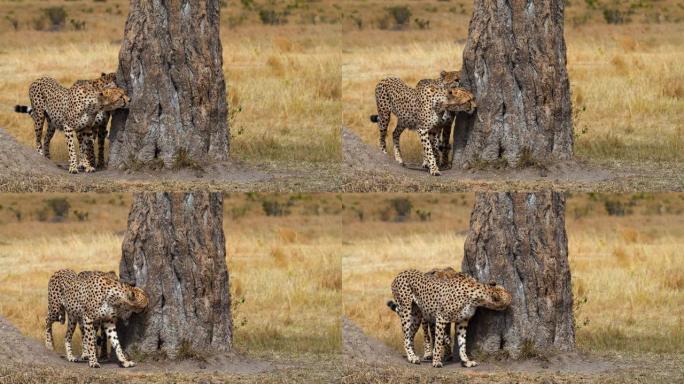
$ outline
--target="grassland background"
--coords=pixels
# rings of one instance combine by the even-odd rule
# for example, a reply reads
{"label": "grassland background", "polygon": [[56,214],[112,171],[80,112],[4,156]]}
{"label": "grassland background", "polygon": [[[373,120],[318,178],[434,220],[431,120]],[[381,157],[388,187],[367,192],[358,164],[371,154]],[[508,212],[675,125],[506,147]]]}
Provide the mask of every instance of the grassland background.
{"label": "grassland background", "polygon": [[[684,158],[684,62],[684,1],[618,1],[608,0],[588,1],[572,0],[565,3],[565,34],[574,116],[576,152],[581,158],[600,163],[625,162],[681,162]],[[388,12],[388,2],[378,0],[346,1],[343,9],[347,14],[343,36],[342,79],[343,123],[375,148],[378,144],[378,125],[370,123],[368,116],[375,113],[374,88],[379,79],[389,76],[398,76],[411,85],[423,78],[436,78],[441,70],[460,69],[473,1],[392,1],[391,6],[405,6],[411,11],[410,26],[398,30]],[[415,163],[420,162],[421,150],[417,135],[410,133],[402,136],[402,146],[406,154],[405,159]],[[617,13],[623,17],[623,24],[608,24],[606,20]],[[421,30],[416,20],[431,22],[429,29]],[[390,23],[388,29],[380,29],[383,23]]]}
{"label": "grassland background", "polygon": [[[412,83],[427,77],[435,77],[441,69],[459,69],[473,2],[465,0],[433,0],[409,1],[351,0],[341,2],[329,0],[223,0],[221,34],[232,124],[232,157],[254,162],[326,162],[340,160],[340,126],[348,126],[370,144],[377,145],[377,127],[367,120],[375,108],[373,90],[378,79],[392,74]],[[569,74],[572,86],[577,155],[599,162],[682,162],[684,150],[684,55],[684,3],[680,0],[574,0],[566,2],[566,35]],[[127,0],[0,0],[0,101],[0,125],[26,145],[34,146],[31,118],[11,112],[14,104],[26,104],[28,84],[39,76],[50,75],[64,84],[116,69],[118,52],[128,8]],[[61,6],[68,14],[60,31],[36,30],[36,24],[45,24],[44,9]],[[406,28],[395,28],[388,8],[406,6],[412,12]],[[404,135],[407,160],[418,161],[420,154],[419,142],[413,133]],[[64,139],[59,133],[54,140],[56,160],[66,159]],[[85,30],[77,30],[71,20],[85,23]],[[610,14],[613,20],[624,20],[623,24],[607,24]],[[429,29],[420,29],[419,23],[429,22]]]}
{"label": "grassland background", "polygon": [[[306,10],[298,8],[290,23],[283,25],[262,25],[256,9],[248,10],[237,1],[222,1],[221,37],[223,45],[224,72],[227,83],[229,110],[231,114],[231,157],[250,162],[300,162],[327,163],[341,159],[340,140],[341,110],[340,25],[321,21],[331,8],[319,11],[314,8],[317,23],[306,22]],[[78,79],[96,78],[102,72],[117,71],[118,55],[129,4],[127,0],[80,0],[72,1],[50,0],[0,0],[0,126],[8,131],[22,143],[34,147],[33,123],[29,116],[13,113],[14,104],[28,104],[28,88],[31,82],[41,76],[52,76],[67,87]],[[65,24],[59,31],[51,31],[43,12],[52,7],[62,7],[66,12]],[[53,141],[53,159],[64,161],[67,157],[64,135],[57,133]],[[85,30],[76,30],[71,21],[85,22]],[[36,30],[36,23],[42,23],[47,30]]]}
{"label": "grassland background", "polygon": [[[619,195],[582,194],[570,196],[567,201],[566,223],[575,307],[577,345],[581,350],[596,352],[623,352],[684,353],[684,257],[680,251],[684,246],[684,194],[653,195],[649,194]],[[473,200],[473,195],[443,194],[420,194],[422,195],[345,196],[344,204],[349,208],[342,220],[344,230],[342,254],[344,313],[365,331],[399,351],[403,351],[401,330],[397,316],[386,307],[385,302],[391,298],[390,283],[397,273],[409,268],[428,270],[434,267],[452,266],[460,270]],[[409,199],[412,205],[411,216],[403,222],[396,222],[396,213],[389,201],[396,198]],[[420,221],[417,210],[424,216],[430,213],[430,221]],[[422,335],[416,338],[417,347],[422,351]],[[364,212],[364,221],[359,220],[358,212]]]}
{"label": "grassland background", "polygon": [[[224,204],[224,229],[227,240],[227,256],[234,313],[234,344],[238,350],[255,356],[278,357],[297,357],[338,353],[341,345],[341,276],[339,252],[340,234],[335,223],[342,204],[332,195],[320,196],[294,195],[288,196],[247,194],[243,195],[227,195]],[[71,194],[57,195],[16,194],[0,196],[0,313],[18,327],[22,333],[39,340],[44,338],[44,319],[47,308],[47,283],[50,275],[59,269],[118,271],[122,240],[126,225],[131,196],[126,194]],[[56,199],[69,202],[70,209],[66,220],[59,222],[47,201]],[[63,353],[63,337],[66,326],[55,324],[55,348]],[[270,213],[280,209],[292,212],[286,216],[266,216],[262,205],[270,201]],[[76,342],[80,349],[80,336],[77,331]],[[89,215],[86,221],[79,221],[85,214]]]}

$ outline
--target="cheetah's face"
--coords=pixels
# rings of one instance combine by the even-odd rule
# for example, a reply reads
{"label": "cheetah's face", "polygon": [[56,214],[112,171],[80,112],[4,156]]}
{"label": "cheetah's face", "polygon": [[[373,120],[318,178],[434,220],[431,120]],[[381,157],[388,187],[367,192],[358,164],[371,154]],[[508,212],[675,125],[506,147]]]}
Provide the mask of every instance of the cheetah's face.
{"label": "cheetah's face", "polygon": [[131,287],[127,293],[129,304],[133,312],[138,313],[142,312],[149,304],[149,300],[147,296],[143,290],[139,288],[135,287]]}
{"label": "cheetah's face", "polygon": [[490,309],[499,311],[504,310],[511,304],[512,298],[511,294],[504,288],[496,285],[488,286],[488,291],[483,300],[482,306]]}
{"label": "cheetah's face", "polygon": [[448,90],[447,97],[446,109],[450,111],[464,111],[468,113],[473,113],[476,107],[475,99],[474,95],[470,92],[462,88],[452,88]]}
{"label": "cheetah's face", "polygon": [[446,71],[442,70],[440,73],[440,80],[446,88],[451,88],[458,87],[460,84],[461,71]]}
{"label": "cheetah's face", "polygon": [[116,86],[116,73],[102,73],[99,79],[98,80],[102,85],[103,88],[115,88]]}
{"label": "cheetah's face", "polygon": [[430,275],[438,279],[450,279],[455,278],[460,276],[460,273],[450,267],[448,267],[441,269],[437,268],[433,269],[425,274]]}
{"label": "cheetah's face", "polygon": [[124,90],[120,88],[106,88],[99,92],[98,97],[101,106],[104,111],[109,111],[121,108],[127,108],[130,101],[129,97],[126,95]]}

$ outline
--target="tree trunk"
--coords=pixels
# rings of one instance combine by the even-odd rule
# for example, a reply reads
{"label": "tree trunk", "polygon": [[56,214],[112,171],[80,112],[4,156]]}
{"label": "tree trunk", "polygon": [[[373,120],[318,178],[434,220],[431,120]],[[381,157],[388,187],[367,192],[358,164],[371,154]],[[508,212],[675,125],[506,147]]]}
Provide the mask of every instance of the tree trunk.
{"label": "tree trunk", "polygon": [[565,213],[565,198],[562,193],[552,192],[537,193],[478,193],[470,221],[470,229],[466,240],[462,270],[485,282],[494,281],[502,285],[512,293],[513,299],[511,307],[505,313],[479,309],[468,325],[468,347],[488,353],[504,350],[513,358],[528,357],[532,354],[561,350],[566,351],[574,349],[575,343],[572,291],[564,217]]}
{"label": "tree trunk", "polygon": [[475,0],[473,15],[470,22],[468,38],[463,54],[462,85],[472,91],[476,97],[478,108],[475,114],[458,113],[454,136],[454,163],[464,169],[480,163],[505,161],[509,166],[527,165],[557,159],[570,159],[573,155],[573,132],[569,83],[566,65],[566,48],[563,34],[564,0]]}
{"label": "tree trunk", "polygon": [[225,351],[230,349],[232,344],[232,324],[228,274],[225,258],[225,240],[223,230],[223,196],[218,193],[143,193],[135,195],[128,221],[128,228],[123,241],[120,274],[122,280],[141,288],[148,294],[150,303],[146,311],[139,315],[134,315],[127,327],[121,329],[122,342],[127,348],[146,353],[161,352],[174,359],[181,348],[185,351]]}
{"label": "tree trunk", "polygon": [[227,159],[229,140],[227,117],[226,88],[222,67],[222,50],[219,27],[219,0],[132,0],[119,56],[117,84],[126,90],[131,99],[128,111],[118,111],[113,114],[110,135],[110,155],[109,166],[121,169],[132,168],[142,164],[159,164],[161,159],[166,167],[199,164]]}

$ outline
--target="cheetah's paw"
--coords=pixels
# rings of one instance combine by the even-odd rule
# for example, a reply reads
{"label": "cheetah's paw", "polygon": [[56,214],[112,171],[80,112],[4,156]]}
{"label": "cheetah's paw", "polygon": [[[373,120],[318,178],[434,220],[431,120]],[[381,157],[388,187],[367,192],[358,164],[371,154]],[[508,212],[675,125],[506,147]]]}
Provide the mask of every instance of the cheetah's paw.
{"label": "cheetah's paw", "polygon": [[434,368],[441,368],[443,367],[443,363],[441,361],[433,360],[432,364]]}
{"label": "cheetah's paw", "polygon": [[478,364],[477,362],[470,360],[468,361],[462,362],[462,364],[463,366],[468,368],[472,367],[476,367]]}
{"label": "cheetah's paw", "polygon": [[126,361],[121,363],[121,366],[125,368],[134,367],[136,366],[136,363],[133,361]]}

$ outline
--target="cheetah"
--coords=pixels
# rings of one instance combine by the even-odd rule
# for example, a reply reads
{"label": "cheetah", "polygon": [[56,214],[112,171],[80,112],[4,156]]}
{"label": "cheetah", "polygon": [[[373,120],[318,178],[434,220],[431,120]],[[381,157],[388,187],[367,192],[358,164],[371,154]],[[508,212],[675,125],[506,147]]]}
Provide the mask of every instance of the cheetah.
{"label": "cheetah", "polygon": [[[15,106],[15,111],[19,113],[28,113],[33,117],[35,128],[35,146],[41,154],[49,158],[49,142],[56,129],[63,130],[66,138],[69,152],[69,173],[79,173],[79,165],[86,172],[92,172],[96,169],[93,166],[94,153],[92,136],[94,123],[100,111],[110,111],[121,108],[126,108],[130,101],[124,90],[119,88],[99,88],[89,83],[78,83],[69,88],[62,87],[56,80],[48,77],[43,77],[33,82],[29,89],[30,107],[19,105]],[[48,132],[45,138],[45,142],[41,144],[43,124],[46,117],[48,121]],[[81,144],[80,151],[82,155],[80,161],[75,151],[74,134]]]}
{"label": "cheetah", "polygon": [[[424,341],[424,351],[423,360],[432,360],[434,347],[435,322],[429,322],[427,318],[423,316],[421,323],[421,327],[423,331]],[[457,271],[450,267],[442,268],[435,268],[425,273],[426,276],[432,277],[438,279],[451,279],[467,277],[468,275]],[[448,323],[445,328],[444,345],[448,346],[445,351],[445,360],[451,360],[451,323]],[[398,314],[398,305],[392,299],[386,303],[390,309]]]}
{"label": "cheetah", "polygon": [[408,270],[400,273],[392,282],[392,292],[397,305],[397,312],[400,318],[404,337],[404,344],[408,361],[415,364],[420,364],[420,359],[414,354],[413,339],[423,318],[436,322],[434,355],[432,361],[432,366],[438,368],[444,366],[442,362],[446,325],[452,322],[457,323],[457,340],[460,360],[464,367],[475,367],[477,363],[467,358],[465,343],[467,323],[474,314],[477,307],[484,307],[489,309],[501,311],[506,309],[512,301],[512,296],[508,291],[494,283],[486,284],[481,283],[473,278],[463,274],[456,278],[440,279],[425,274],[416,270]]}
{"label": "cheetah", "polygon": [[[94,158],[89,158],[90,164],[96,164],[95,169],[102,169],[106,167],[104,159],[104,146],[107,133],[107,126],[111,115],[111,111],[99,111],[95,118],[92,129],[93,135],[97,134],[98,151],[96,163]],[[78,80],[71,86],[77,86],[88,85],[98,90],[116,87],[116,73],[102,73],[99,78],[92,80]],[[49,159],[49,145],[55,131],[55,126],[48,121],[48,127],[42,147],[43,153]]]}
{"label": "cheetah", "polygon": [[[96,332],[96,349],[97,356],[101,359],[105,359],[108,357],[107,348],[106,330],[102,322],[94,322],[94,328]],[[79,277],[85,277],[91,274],[98,274],[116,281],[120,280],[119,279],[114,271],[105,272],[99,271],[83,271],[78,274]],[[118,319],[125,320],[130,316],[130,313],[121,313]],[[86,361],[88,358],[85,348],[82,351],[81,361]],[[82,320],[78,323],[81,335],[85,335]],[[100,334],[97,334],[98,329]]]}
{"label": "cheetah", "polygon": [[461,88],[447,88],[432,84],[428,84],[416,89],[410,87],[398,78],[385,78],[377,84],[375,91],[378,114],[370,117],[371,122],[378,123],[380,134],[379,144],[383,153],[387,153],[386,146],[386,136],[391,113],[397,115],[397,125],[393,133],[394,155],[397,162],[404,166],[399,141],[401,133],[406,129],[418,131],[423,149],[423,167],[428,169],[430,174],[436,176],[440,174],[435,158],[438,142],[436,138],[437,130],[445,112],[450,111],[465,111],[471,114],[476,107],[474,98],[470,92]]}
{"label": "cheetah", "polygon": [[[450,140],[452,125],[456,117],[456,113],[451,111],[447,111],[442,115],[437,134],[439,154],[438,164],[440,168],[445,168],[449,166],[449,153],[451,149]],[[442,86],[448,88],[455,88],[460,86],[460,81],[461,71],[441,71],[439,79],[422,79],[416,84],[416,88],[432,85]]]}
{"label": "cheetah", "polygon": [[73,270],[64,269],[58,271],[51,276],[48,285],[48,313],[46,319],[45,344],[48,349],[53,350],[52,324],[56,321],[64,323],[65,313],[68,317],[68,325],[65,337],[66,359],[71,362],[77,361],[72,352],[71,341],[76,325],[82,322],[83,330],[83,347],[88,358],[89,367],[96,368],[100,367],[95,351],[95,324],[100,323],[104,325],[105,332],[120,362],[123,367],[134,367],[135,363],[127,359],[118,341],[115,324],[118,319],[127,316],[131,313],[139,313],[147,307],[149,301],[144,291],[108,277],[105,273],[89,272],[77,275]]}

